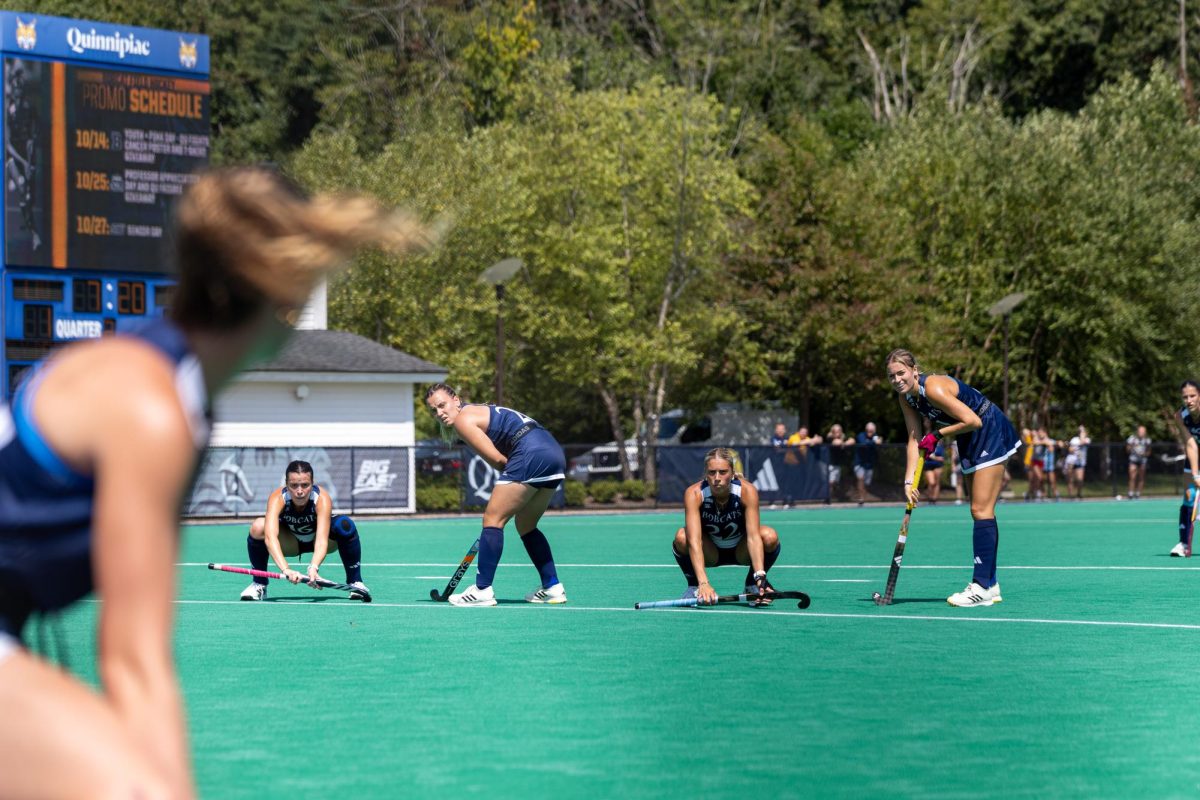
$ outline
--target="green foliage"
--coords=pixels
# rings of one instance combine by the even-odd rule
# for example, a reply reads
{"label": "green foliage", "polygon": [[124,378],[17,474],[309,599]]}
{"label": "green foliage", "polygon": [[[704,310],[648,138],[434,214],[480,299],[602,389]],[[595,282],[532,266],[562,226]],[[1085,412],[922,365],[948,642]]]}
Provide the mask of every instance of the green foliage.
{"label": "green foliage", "polygon": [[590,482],[588,486],[588,493],[595,502],[605,504],[614,502],[622,489],[622,482],[609,479],[603,479]]}
{"label": "green foliage", "polygon": [[636,479],[632,479],[621,482],[620,487],[620,493],[626,500],[633,501],[640,501],[645,500],[648,494],[648,487],[644,481]]}
{"label": "green foliage", "polygon": [[418,512],[447,511],[457,511],[461,509],[461,492],[458,487],[442,486],[430,485],[432,486],[418,486],[416,493],[416,503]]}
{"label": "green foliage", "polygon": [[463,49],[462,57],[466,73],[467,107],[478,124],[490,124],[507,116],[516,98],[517,86],[521,81],[530,60],[540,48],[540,42],[535,36],[535,3],[531,0],[523,0],[511,18],[494,25],[490,19],[477,25],[473,40]]}
{"label": "green foliage", "polygon": [[577,508],[585,505],[588,493],[587,486],[580,481],[572,480],[566,480],[564,483],[564,500],[567,507]]}

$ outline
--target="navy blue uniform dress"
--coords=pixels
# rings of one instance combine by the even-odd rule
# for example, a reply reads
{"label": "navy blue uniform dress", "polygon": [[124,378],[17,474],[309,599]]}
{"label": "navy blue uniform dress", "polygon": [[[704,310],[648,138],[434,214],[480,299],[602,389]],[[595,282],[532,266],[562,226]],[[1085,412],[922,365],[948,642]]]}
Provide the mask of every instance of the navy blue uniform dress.
{"label": "navy blue uniform dress", "polygon": [[[1196,442],[1200,445],[1200,420],[1194,419],[1185,406],[1180,413],[1180,419],[1186,429]],[[1189,508],[1189,524],[1190,522],[1190,507],[1194,500],[1196,488],[1195,484],[1191,483],[1185,487],[1185,491],[1183,503]]]}
{"label": "navy blue uniform dress", "polygon": [[[958,399],[978,416],[982,422],[982,428],[956,437],[962,472],[966,475],[979,469],[1004,462],[1021,447],[1022,442],[1006,415],[979,391],[951,376],[945,376],[954,381],[958,388]],[[921,415],[929,419],[938,428],[960,422],[932,404],[926,399],[925,384],[928,375],[918,375],[918,395],[905,395],[906,402]]]}
{"label": "navy blue uniform dress", "polygon": [[702,501],[699,512],[702,531],[718,548],[718,565],[736,564],[736,548],[746,535],[745,507],[741,499],[742,489],[742,480],[734,478],[731,482],[731,490],[730,495],[724,506],[719,506],[712,494],[711,486],[705,481],[700,482]]}
{"label": "navy blue uniform dress", "polygon": [[565,476],[565,457],[561,447],[552,435],[535,420],[519,412],[502,406],[488,405],[489,419],[486,434],[498,451],[508,459],[505,468],[497,480],[497,484],[520,483],[540,488],[558,488]]}
{"label": "navy blue uniform dress", "polygon": [[[304,553],[313,552],[317,526],[317,501],[321,494],[320,486],[314,485],[309,496],[309,501],[305,507],[299,508],[294,505],[290,495],[286,488],[279,489],[284,502],[278,518],[280,529],[290,531],[297,539],[299,552]],[[340,534],[347,534],[357,529],[350,517],[346,515],[336,515],[331,518],[330,531],[331,538],[338,540]]]}
{"label": "navy blue uniform dress", "polygon": [[[73,471],[45,442],[32,417],[33,400],[51,363],[39,366],[17,390],[10,405],[0,404],[0,633],[19,637],[25,621],[32,612],[54,612],[88,595],[93,590],[92,549],[93,477]],[[167,320],[157,320],[120,335],[137,338],[159,350],[175,367],[175,386],[190,422],[197,454],[207,445],[210,428],[206,394],[198,358],[191,352],[181,331]]]}

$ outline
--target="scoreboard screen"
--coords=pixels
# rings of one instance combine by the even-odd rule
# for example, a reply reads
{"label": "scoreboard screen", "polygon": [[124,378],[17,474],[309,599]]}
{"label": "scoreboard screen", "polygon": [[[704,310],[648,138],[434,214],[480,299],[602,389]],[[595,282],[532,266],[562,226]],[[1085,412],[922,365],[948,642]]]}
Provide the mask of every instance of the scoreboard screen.
{"label": "scoreboard screen", "polygon": [[169,261],[166,245],[173,202],[209,159],[210,84],[205,77],[183,77],[5,56],[3,65],[5,170],[5,260],[6,266],[163,273]]}

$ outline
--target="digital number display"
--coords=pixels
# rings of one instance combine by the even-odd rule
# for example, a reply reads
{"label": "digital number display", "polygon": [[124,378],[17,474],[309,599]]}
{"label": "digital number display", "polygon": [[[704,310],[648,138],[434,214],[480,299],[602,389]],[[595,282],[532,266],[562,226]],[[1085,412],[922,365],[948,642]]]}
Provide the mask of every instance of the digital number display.
{"label": "digital number display", "polygon": [[169,255],[164,248],[173,202],[209,159],[209,84],[207,80],[77,66],[60,62],[4,57],[5,128],[5,259],[6,265],[162,273],[167,270]]}
{"label": "digital number display", "polygon": [[146,310],[146,287],[144,282],[138,281],[119,281],[117,285],[117,312],[123,314],[145,315]]}
{"label": "digital number display", "polygon": [[101,281],[92,279],[86,280],[75,278],[73,282],[73,311],[77,313],[99,313],[101,309]]}

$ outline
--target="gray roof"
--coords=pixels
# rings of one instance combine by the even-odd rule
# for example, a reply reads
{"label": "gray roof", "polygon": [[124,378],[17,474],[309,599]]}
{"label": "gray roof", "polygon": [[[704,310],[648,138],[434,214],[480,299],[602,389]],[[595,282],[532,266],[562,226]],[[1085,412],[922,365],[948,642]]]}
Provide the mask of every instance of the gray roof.
{"label": "gray roof", "polygon": [[296,330],[280,353],[270,361],[250,367],[250,371],[259,372],[417,373],[447,373],[446,368],[349,332],[324,330]]}

